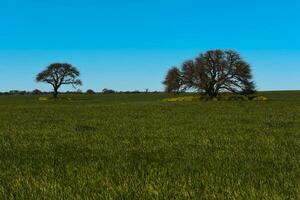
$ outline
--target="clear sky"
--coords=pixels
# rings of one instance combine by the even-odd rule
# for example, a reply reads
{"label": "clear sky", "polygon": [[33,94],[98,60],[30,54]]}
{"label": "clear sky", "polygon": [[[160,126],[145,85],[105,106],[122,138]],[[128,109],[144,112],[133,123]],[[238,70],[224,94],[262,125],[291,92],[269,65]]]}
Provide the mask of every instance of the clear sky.
{"label": "clear sky", "polygon": [[[254,76],[258,89],[265,90],[300,89],[300,0],[244,0],[149,0],[0,0],[0,91],[15,89],[22,90],[31,90],[36,88],[44,90],[51,90],[49,86],[42,84],[37,84],[34,80],[36,74],[52,62],[68,62],[79,68],[82,74],[81,78],[84,84],[80,89],[85,90],[90,88],[99,91],[105,88],[120,90],[143,90],[147,88],[151,90],[163,90],[162,81],[167,70],[170,66],[179,65],[186,59],[193,58],[199,53],[211,49],[233,49],[238,51],[252,66]],[[64,90],[71,89],[65,86]]]}

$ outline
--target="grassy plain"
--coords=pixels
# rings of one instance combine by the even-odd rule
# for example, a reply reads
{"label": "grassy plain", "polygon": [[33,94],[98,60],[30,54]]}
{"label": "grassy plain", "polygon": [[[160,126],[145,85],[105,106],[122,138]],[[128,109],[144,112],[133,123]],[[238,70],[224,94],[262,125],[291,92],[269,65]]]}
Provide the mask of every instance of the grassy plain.
{"label": "grassy plain", "polygon": [[264,102],[223,101],[215,102],[161,102],[168,94],[132,94],[86,95],[67,96],[73,100],[39,101],[37,96],[0,96],[0,199],[204,199],[300,199],[300,92],[270,92],[262,94],[270,99]]}

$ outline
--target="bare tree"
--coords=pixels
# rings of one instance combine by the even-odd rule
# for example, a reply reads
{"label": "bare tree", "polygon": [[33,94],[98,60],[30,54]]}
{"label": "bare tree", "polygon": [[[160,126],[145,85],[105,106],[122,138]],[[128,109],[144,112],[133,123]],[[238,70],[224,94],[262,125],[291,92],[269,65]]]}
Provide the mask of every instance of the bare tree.
{"label": "bare tree", "polygon": [[58,89],[63,85],[71,85],[75,88],[76,85],[82,85],[82,83],[80,79],[77,78],[80,76],[80,72],[74,67],[70,64],[64,63],[54,63],[50,65],[45,69],[45,70],[39,73],[36,77],[36,81],[39,82],[44,82],[49,84],[52,85],[53,89],[53,97],[57,99],[58,93]]}
{"label": "bare tree", "polygon": [[[194,60],[190,60],[183,63],[180,73],[181,81],[180,87],[184,90],[185,89],[196,89],[201,92],[205,92],[209,96],[214,97],[218,95],[220,91],[224,91],[236,93],[249,94],[254,92],[255,90],[254,82],[252,80],[252,76],[250,66],[248,63],[243,60],[237,52],[230,50],[226,51],[218,50],[212,50],[200,55]],[[175,71],[174,67],[171,69]]]}
{"label": "bare tree", "polygon": [[181,87],[181,73],[179,69],[175,67],[172,67],[168,72],[163,83],[165,86],[165,91],[169,93],[174,92],[179,92]]}

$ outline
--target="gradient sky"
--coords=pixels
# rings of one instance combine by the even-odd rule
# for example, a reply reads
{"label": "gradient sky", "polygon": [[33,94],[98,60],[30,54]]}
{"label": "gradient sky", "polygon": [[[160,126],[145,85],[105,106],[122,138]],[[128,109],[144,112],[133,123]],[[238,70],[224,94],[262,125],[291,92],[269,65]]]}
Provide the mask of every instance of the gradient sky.
{"label": "gradient sky", "polygon": [[[81,78],[84,84],[80,89],[85,90],[90,88],[100,92],[104,88],[119,90],[163,90],[162,81],[167,70],[170,66],[179,65],[186,59],[194,58],[198,53],[211,49],[233,49],[239,51],[243,57],[251,64],[256,84],[259,90],[269,90],[300,89],[300,1],[296,0],[281,1],[267,0],[213,0],[118,0],[0,0],[0,91],[5,91],[13,89],[22,90],[32,90],[36,88],[43,90],[50,90],[50,86],[43,84],[37,84],[34,80],[36,74],[52,62],[68,62],[79,68],[82,74]],[[72,88],[64,87],[64,91]]]}

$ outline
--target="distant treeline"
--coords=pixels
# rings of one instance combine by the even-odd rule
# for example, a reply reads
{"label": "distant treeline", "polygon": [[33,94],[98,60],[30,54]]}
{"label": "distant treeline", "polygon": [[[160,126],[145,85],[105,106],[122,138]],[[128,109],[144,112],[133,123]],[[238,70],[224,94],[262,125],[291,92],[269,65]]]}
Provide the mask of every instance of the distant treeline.
{"label": "distant treeline", "polygon": [[[102,91],[98,92],[91,89],[89,89],[85,91],[78,90],[76,91],[72,91],[58,92],[61,94],[91,94],[89,95],[98,94],[110,94],[119,93],[130,94],[149,93],[158,93],[161,91],[151,91],[147,90],[143,91],[136,90],[132,91],[117,91],[110,89],[103,89]],[[50,94],[49,95],[53,93],[52,91],[43,91],[36,89],[32,91],[13,90],[11,90],[7,92],[0,92],[0,95],[46,95]]]}

